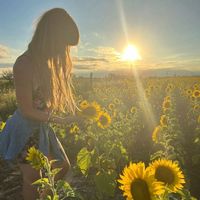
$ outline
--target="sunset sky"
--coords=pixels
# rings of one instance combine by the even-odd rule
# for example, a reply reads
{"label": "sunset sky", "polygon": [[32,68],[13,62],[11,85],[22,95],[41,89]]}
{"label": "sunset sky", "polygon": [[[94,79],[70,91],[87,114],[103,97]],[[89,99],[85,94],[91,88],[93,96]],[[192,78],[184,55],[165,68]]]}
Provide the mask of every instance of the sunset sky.
{"label": "sunset sky", "polygon": [[142,60],[132,63],[140,69],[159,68],[171,68],[200,70],[200,0],[14,0],[0,0],[0,66],[7,65],[12,65],[17,57],[26,50],[27,46],[30,41],[34,31],[34,23],[43,12],[54,7],[61,7],[67,10],[77,23],[80,31],[80,42],[77,48],[73,48],[72,56],[77,59],[74,62],[75,69],[86,70],[112,70],[127,67],[127,63],[120,60],[120,56],[126,46],[130,43],[134,44],[139,50]]}

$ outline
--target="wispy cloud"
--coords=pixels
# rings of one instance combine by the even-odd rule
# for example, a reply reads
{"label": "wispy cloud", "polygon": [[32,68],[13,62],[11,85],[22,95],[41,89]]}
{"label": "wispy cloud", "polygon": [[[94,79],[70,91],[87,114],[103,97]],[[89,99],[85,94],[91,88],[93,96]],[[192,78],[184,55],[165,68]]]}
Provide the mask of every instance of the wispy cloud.
{"label": "wispy cloud", "polygon": [[182,69],[186,70],[199,71],[200,67],[200,60],[199,58],[195,58],[184,56],[180,58],[180,57],[175,55],[167,58],[154,59],[150,60],[151,59],[145,60],[145,59],[135,65],[136,67],[144,69],[161,69],[174,68],[182,70]]}
{"label": "wispy cloud", "polygon": [[[104,46],[100,46],[95,48],[90,46],[92,45],[88,44],[86,44],[82,43],[81,47],[83,47],[84,53],[86,55],[78,56],[79,55],[74,56],[74,68],[78,70],[105,70],[109,71],[121,69],[130,69],[130,64],[129,62],[125,62],[120,59],[121,57],[121,53],[116,51],[117,50],[112,47]],[[137,67],[139,69],[156,69],[171,68],[184,69],[197,70],[199,66],[200,62],[199,56],[186,55],[186,54],[179,53],[179,54],[170,55],[165,57],[157,58],[150,57],[146,58],[144,58],[140,61],[133,62],[132,65],[133,66]],[[82,49],[79,50],[82,51]]]}
{"label": "wispy cloud", "polygon": [[[130,69],[130,63],[121,60],[121,53],[116,50],[115,48],[107,46],[103,46],[93,47],[90,43],[81,41],[80,46],[73,48],[72,55],[73,62],[74,66],[74,70],[82,71],[86,70],[93,71],[104,70],[108,71],[126,69]],[[200,55],[192,55],[180,53],[178,54],[170,55],[163,57],[159,58],[153,57],[144,58],[140,61],[135,62],[131,65],[141,69],[152,69],[175,68],[179,69],[198,70],[200,69]],[[14,63],[15,59],[21,54],[21,50],[11,48],[8,46],[0,44],[0,67],[3,66],[12,65],[9,63]]]}
{"label": "wispy cloud", "polygon": [[14,63],[14,62],[18,55],[19,56],[21,52],[21,50],[8,47],[8,46],[1,44],[0,45],[0,62],[1,64],[6,63],[4,64],[9,63]]}
{"label": "wispy cloud", "polygon": [[93,50],[94,54],[95,52],[97,57],[106,58],[108,60],[109,60],[110,63],[113,62],[119,61],[120,57],[120,53],[115,50],[114,48],[110,47],[101,47],[101,46],[94,49],[91,49],[92,52]]}
{"label": "wispy cloud", "polygon": [[111,70],[116,67],[116,66],[119,61],[120,57],[120,53],[115,50],[114,48],[110,47],[105,47],[101,46],[94,48],[95,47],[91,47],[91,45],[87,43],[87,44],[82,43],[80,49],[79,47],[80,53],[79,51],[79,56],[77,55],[73,57],[74,68],[80,70]]}
{"label": "wispy cloud", "polygon": [[76,57],[78,58],[74,58],[74,68],[80,70],[95,70],[100,69],[101,66],[108,66],[106,65],[110,62],[108,60],[104,58],[92,57]]}
{"label": "wispy cloud", "polygon": [[96,70],[96,69],[98,65],[99,64],[80,64],[82,65],[78,64],[76,66],[75,64],[75,69],[78,70]]}
{"label": "wispy cloud", "polygon": [[77,58],[76,61],[79,62],[103,62],[107,63],[110,61],[104,58],[99,58],[95,57],[97,58],[93,57],[80,57],[82,58]]}
{"label": "wispy cloud", "polygon": [[0,44],[0,59],[10,58],[9,57],[9,48],[6,46]]}

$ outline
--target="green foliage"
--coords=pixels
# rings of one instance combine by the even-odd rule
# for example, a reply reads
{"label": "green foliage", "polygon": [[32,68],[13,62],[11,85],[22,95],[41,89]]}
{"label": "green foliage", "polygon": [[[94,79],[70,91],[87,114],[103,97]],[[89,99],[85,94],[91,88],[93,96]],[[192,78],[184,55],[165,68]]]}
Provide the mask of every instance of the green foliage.
{"label": "green foliage", "polygon": [[1,92],[0,99],[0,118],[4,121],[6,121],[9,116],[13,114],[17,107],[16,99],[14,94],[13,92],[9,92],[5,94],[2,94]]}
{"label": "green foliage", "polygon": [[[72,188],[66,181],[62,180],[55,181],[55,176],[63,169],[59,168],[52,168],[52,164],[56,162],[56,160],[51,160],[50,162],[46,156],[45,156],[38,150],[33,147],[32,146],[29,150],[29,155],[28,153],[27,159],[34,168],[40,171],[40,179],[36,180],[32,184],[37,186],[37,187],[39,194],[43,193],[44,194],[40,196],[39,200],[63,200],[67,198],[79,200],[81,199],[81,196],[76,193]],[[51,194],[49,196],[49,190]]]}
{"label": "green foliage", "polygon": [[[54,184],[55,195],[46,197],[48,199],[54,199],[63,197],[67,195],[69,199],[82,198],[77,195],[78,190],[84,200],[109,200],[113,199],[118,200],[124,199],[121,193],[118,189],[116,181],[119,177],[119,174],[129,161],[135,162],[144,161],[147,165],[151,161],[160,158],[166,158],[174,160],[178,160],[186,178],[186,182],[185,189],[177,194],[171,194],[165,198],[169,200],[176,199],[186,200],[187,199],[194,199],[191,194],[200,195],[199,191],[200,177],[199,173],[200,163],[200,126],[198,120],[200,112],[200,98],[192,98],[192,92],[196,89],[200,90],[199,77],[153,78],[148,78],[140,79],[140,88],[138,88],[138,83],[132,78],[118,79],[111,77],[100,79],[93,79],[90,86],[91,80],[86,78],[74,78],[75,92],[77,99],[77,104],[84,100],[91,101],[96,101],[101,105],[101,109],[106,112],[111,116],[111,123],[105,130],[98,127],[96,122],[92,121],[88,121],[83,127],[79,127],[80,131],[72,134],[70,131],[72,125],[69,124],[64,127],[53,124],[53,129],[61,141],[71,161],[76,179],[77,191],[68,187],[67,183],[61,181]],[[13,111],[15,103],[12,103],[10,91],[12,87],[8,89],[1,89],[2,82],[2,88],[6,88],[6,84],[7,80],[3,80],[0,84],[0,90],[5,92],[0,97],[0,115],[4,122]],[[162,126],[160,131],[157,136],[158,142],[154,143],[152,140],[152,133],[155,127],[160,125],[160,119],[162,115],[166,115],[169,120],[167,126]],[[51,170],[51,177],[45,176],[38,186],[52,184],[49,180],[60,170],[56,170]],[[168,95],[171,99],[171,106],[167,109],[163,109],[163,101]],[[186,90],[192,90],[189,95]],[[112,108],[108,105],[112,104]]]}
{"label": "green foliage", "polygon": [[98,195],[103,197],[102,198],[105,196],[112,197],[114,196],[116,185],[116,181],[117,175],[115,171],[112,171],[108,173],[104,172],[101,172],[97,173],[95,177],[94,176],[94,181],[96,185],[97,191]]}
{"label": "green foliage", "polygon": [[86,148],[85,147],[81,149],[77,156],[77,164],[79,167],[81,171],[84,175],[87,175],[88,170],[90,167],[92,163],[91,162],[92,154],[95,152],[90,152],[86,149],[88,148]]}

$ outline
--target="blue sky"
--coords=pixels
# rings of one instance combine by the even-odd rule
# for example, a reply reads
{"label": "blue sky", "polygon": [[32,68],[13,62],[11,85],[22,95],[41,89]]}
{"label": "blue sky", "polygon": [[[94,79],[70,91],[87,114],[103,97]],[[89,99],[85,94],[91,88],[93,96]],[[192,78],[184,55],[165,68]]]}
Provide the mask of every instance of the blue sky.
{"label": "blue sky", "polygon": [[181,69],[189,69],[198,70],[200,65],[200,0],[15,0],[0,0],[0,63],[14,63],[15,59],[27,48],[34,31],[34,23],[41,14],[47,10],[54,7],[61,7],[67,10],[77,23],[80,31],[80,42],[77,48],[73,48],[73,56],[76,69],[85,70],[119,69],[128,66],[118,59],[128,42],[134,44],[139,48],[142,60],[134,64],[141,68],[168,68],[175,67]]}

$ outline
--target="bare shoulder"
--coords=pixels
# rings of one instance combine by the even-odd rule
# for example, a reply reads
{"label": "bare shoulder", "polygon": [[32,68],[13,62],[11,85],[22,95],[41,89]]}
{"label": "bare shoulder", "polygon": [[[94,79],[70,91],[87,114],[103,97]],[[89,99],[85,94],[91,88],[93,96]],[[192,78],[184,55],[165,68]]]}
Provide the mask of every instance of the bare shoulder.
{"label": "bare shoulder", "polygon": [[31,61],[28,56],[25,55],[27,54],[23,54],[19,56],[16,60],[13,66],[13,71],[14,77],[17,76],[28,76],[30,78],[32,75],[32,70],[33,72]]}

